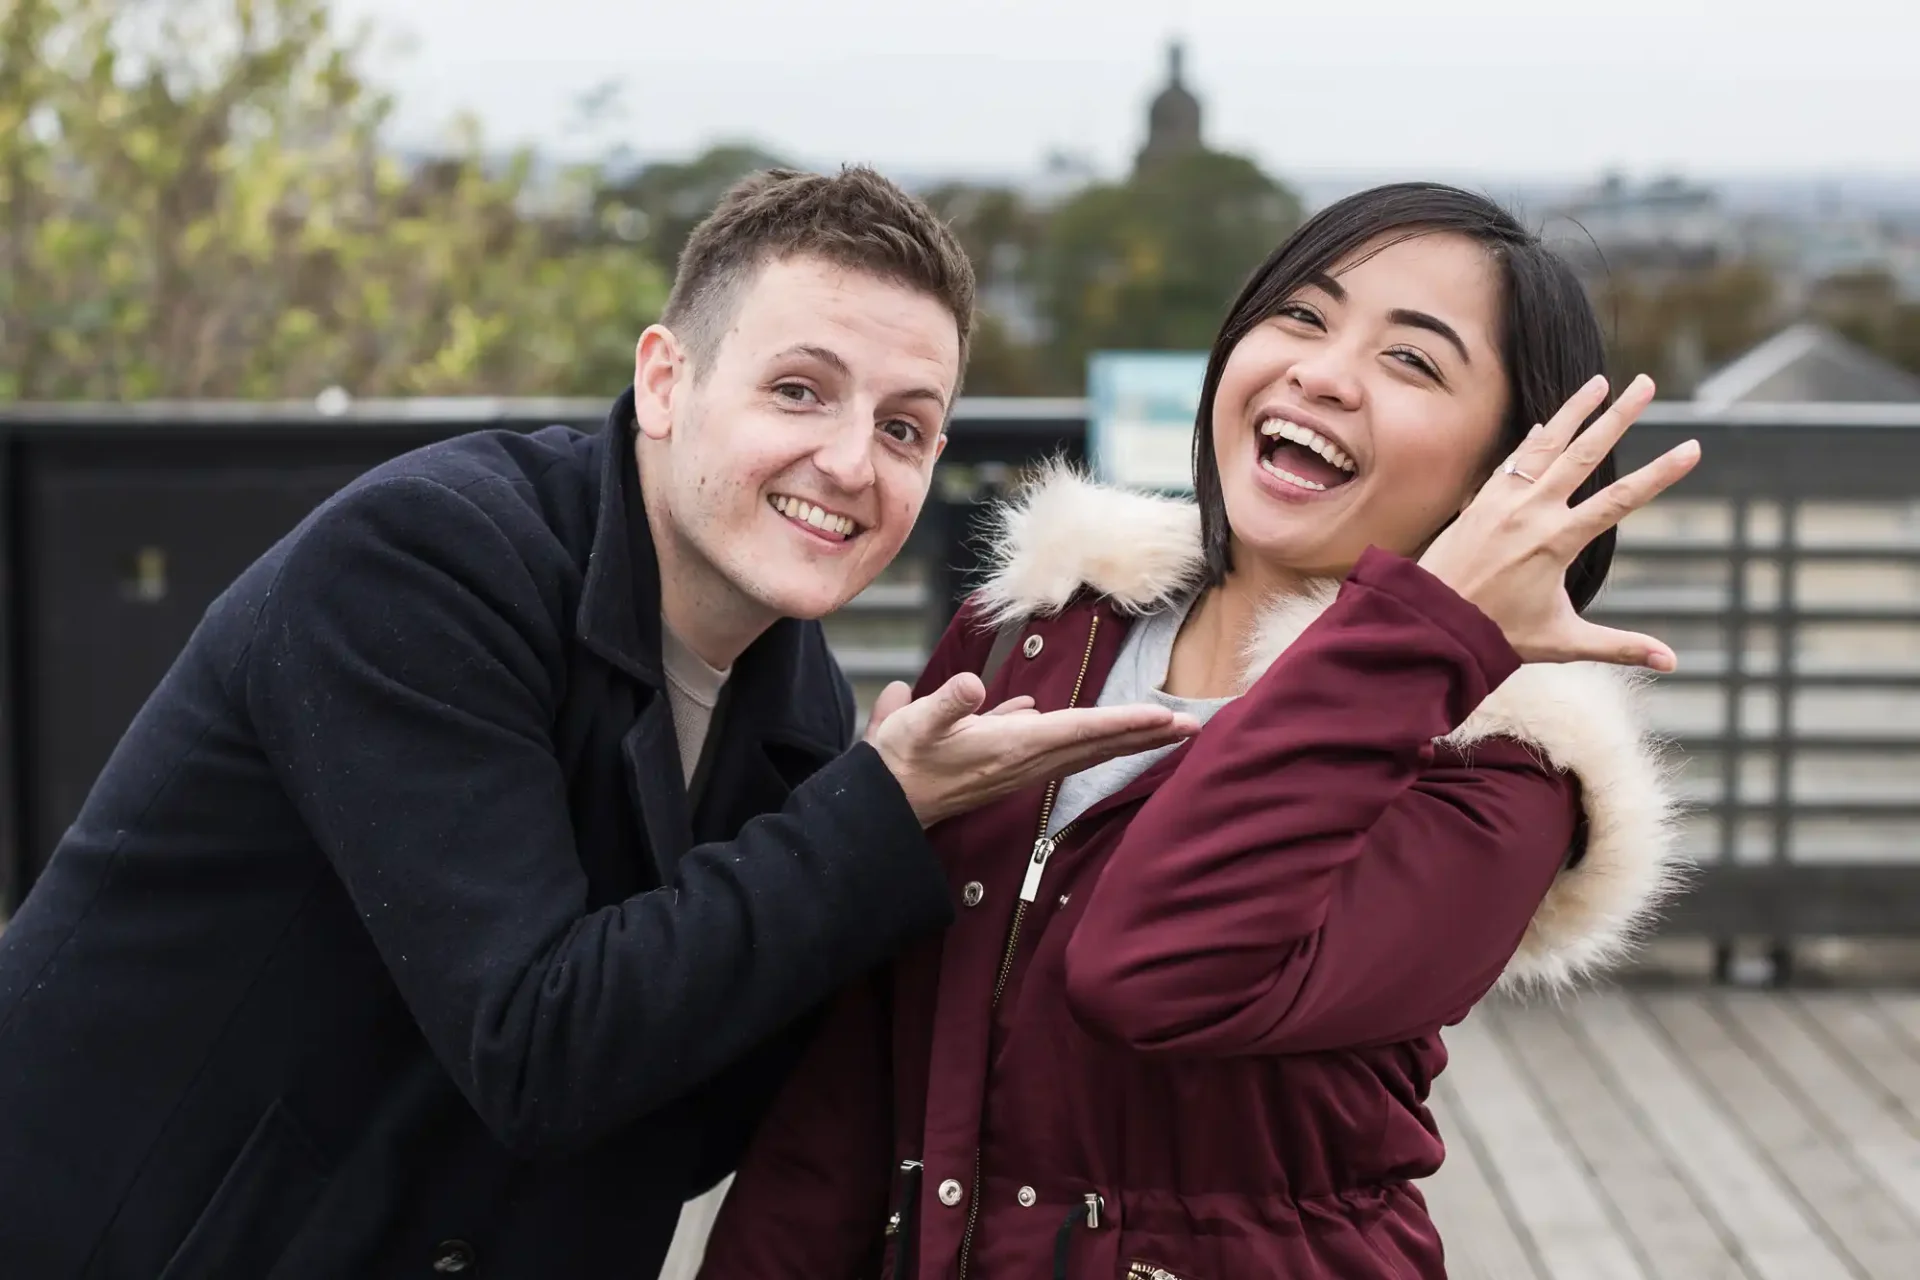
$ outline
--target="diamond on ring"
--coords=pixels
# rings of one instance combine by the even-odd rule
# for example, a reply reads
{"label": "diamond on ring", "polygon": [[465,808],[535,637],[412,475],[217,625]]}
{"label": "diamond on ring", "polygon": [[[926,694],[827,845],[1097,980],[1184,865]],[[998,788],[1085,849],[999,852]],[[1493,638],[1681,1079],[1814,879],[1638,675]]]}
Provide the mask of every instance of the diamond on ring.
{"label": "diamond on ring", "polygon": [[1516,476],[1530,483],[1538,482],[1536,477],[1520,469],[1514,461],[1510,459],[1503,464],[1501,469],[1503,474]]}

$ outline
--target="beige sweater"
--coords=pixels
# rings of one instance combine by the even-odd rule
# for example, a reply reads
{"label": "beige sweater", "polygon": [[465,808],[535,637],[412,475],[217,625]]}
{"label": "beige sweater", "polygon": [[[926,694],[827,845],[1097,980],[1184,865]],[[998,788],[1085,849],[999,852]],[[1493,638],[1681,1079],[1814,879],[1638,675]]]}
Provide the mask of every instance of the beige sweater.
{"label": "beige sweater", "polygon": [[[663,628],[663,662],[672,717],[683,768],[683,781],[690,786],[710,728],[714,710],[729,672],[710,667],[670,631]],[[660,1280],[694,1280],[715,1215],[731,1179],[685,1206],[679,1227],[660,1275]]]}

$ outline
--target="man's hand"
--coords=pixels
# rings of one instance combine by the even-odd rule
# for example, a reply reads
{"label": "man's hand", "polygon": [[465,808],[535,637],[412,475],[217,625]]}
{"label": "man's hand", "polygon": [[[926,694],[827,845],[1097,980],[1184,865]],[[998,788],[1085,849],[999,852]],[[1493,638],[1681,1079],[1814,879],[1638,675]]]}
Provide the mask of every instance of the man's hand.
{"label": "man's hand", "polygon": [[980,715],[986,689],[976,674],[961,673],[927,696],[913,702],[906,684],[893,682],[877,697],[865,736],[895,776],[924,827],[1039,782],[1073,773],[1097,763],[1174,743],[1199,732],[1197,719],[1147,704],[1037,712],[1029,697],[1016,698]]}

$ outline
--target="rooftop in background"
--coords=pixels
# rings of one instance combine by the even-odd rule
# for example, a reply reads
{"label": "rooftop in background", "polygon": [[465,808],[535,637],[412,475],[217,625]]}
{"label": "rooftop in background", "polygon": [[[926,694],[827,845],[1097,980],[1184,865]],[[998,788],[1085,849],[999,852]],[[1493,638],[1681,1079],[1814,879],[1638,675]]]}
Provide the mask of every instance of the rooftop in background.
{"label": "rooftop in background", "polygon": [[1710,412],[1757,403],[1835,403],[1920,404],[1920,378],[1814,323],[1800,323],[1783,330],[1711,374],[1697,388],[1693,403]]}

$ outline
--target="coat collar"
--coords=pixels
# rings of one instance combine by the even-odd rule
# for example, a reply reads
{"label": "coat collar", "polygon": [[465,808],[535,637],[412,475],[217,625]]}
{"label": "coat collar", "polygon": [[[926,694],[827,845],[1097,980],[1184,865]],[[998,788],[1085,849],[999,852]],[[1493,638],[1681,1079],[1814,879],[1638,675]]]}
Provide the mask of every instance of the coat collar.
{"label": "coat collar", "polygon": [[[1494,736],[1518,741],[1578,780],[1587,828],[1585,853],[1558,875],[1500,982],[1505,990],[1566,987],[1622,959],[1646,932],[1659,905],[1682,885],[1686,864],[1675,839],[1676,802],[1662,745],[1646,730],[1642,704],[1645,674],[1601,663],[1523,665],[1443,741],[1461,750]],[[991,575],[979,598],[985,617],[1000,627],[1059,612],[1089,590],[1123,613],[1149,613],[1196,589],[1205,576],[1198,508],[1191,502],[1097,485],[1062,462],[1047,467],[1019,497],[997,509],[990,531]],[[1269,607],[1246,653],[1243,683],[1249,687],[1335,598],[1340,584],[1327,581]]]}
{"label": "coat collar", "polygon": [[[646,516],[633,445],[634,393],[630,386],[614,403],[601,433],[594,440],[598,501],[588,565],[575,620],[576,634],[589,650],[656,693],[664,688],[658,559]],[[765,742],[777,742],[826,759],[843,751],[845,734],[830,657],[818,623],[788,618],[777,621],[738,658],[729,681],[729,702],[739,718],[751,717],[754,732]]]}

